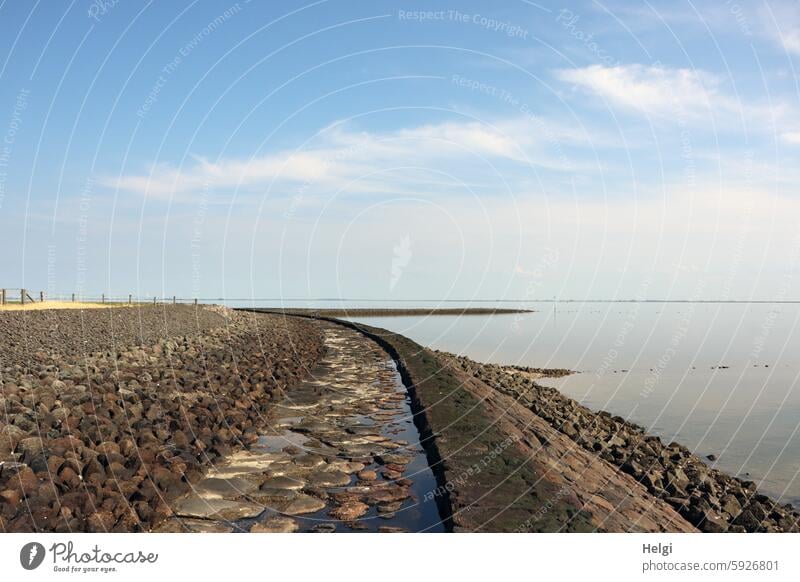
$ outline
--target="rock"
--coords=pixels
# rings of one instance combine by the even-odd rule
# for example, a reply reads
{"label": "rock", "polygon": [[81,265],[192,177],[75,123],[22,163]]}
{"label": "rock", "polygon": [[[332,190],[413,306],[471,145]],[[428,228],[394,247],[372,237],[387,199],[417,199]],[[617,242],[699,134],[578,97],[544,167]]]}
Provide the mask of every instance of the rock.
{"label": "rock", "polygon": [[374,490],[367,495],[367,500],[374,504],[381,504],[405,500],[411,495],[407,487],[388,487],[382,489]]}
{"label": "rock", "polygon": [[31,459],[44,453],[44,443],[40,437],[28,437],[20,440],[17,444],[16,451],[21,457],[23,462],[29,463]]}
{"label": "rock", "polygon": [[732,522],[735,525],[742,526],[747,532],[757,532],[762,530],[762,520],[760,519],[748,508],[741,512]]}
{"label": "rock", "polygon": [[379,526],[378,531],[380,533],[407,533],[408,531],[407,529],[402,527],[388,526]]}
{"label": "rock", "polygon": [[409,464],[413,459],[413,457],[407,455],[391,454],[383,454],[378,457],[378,461],[382,464],[386,464],[405,465]]}
{"label": "rock", "polygon": [[314,513],[323,509],[326,507],[325,503],[317,498],[308,495],[300,494],[287,505],[283,511],[288,515],[299,515],[303,514]]}
{"label": "rock", "polygon": [[87,526],[89,532],[102,533],[110,532],[114,526],[116,520],[113,514],[109,511],[95,511],[87,518]]}
{"label": "rock", "polygon": [[621,466],[622,471],[638,479],[640,477],[643,475],[644,471],[640,464],[633,460],[629,460]]}
{"label": "rock", "polygon": [[296,520],[288,517],[280,516],[273,516],[262,522],[259,522],[253,525],[250,530],[251,533],[292,533],[298,531],[300,527]]}
{"label": "rock", "polygon": [[383,478],[390,481],[394,481],[402,477],[402,473],[395,471],[383,469],[382,474]]}
{"label": "rock", "polygon": [[317,487],[342,487],[350,484],[351,479],[350,475],[340,471],[317,471],[309,474],[307,477],[308,484]]}
{"label": "rock", "polygon": [[364,469],[365,465],[359,462],[343,461],[336,461],[330,463],[324,467],[323,471],[339,471],[347,474],[360,472]]}
{"label": "rock", "polygon": [[15,491],[10,489],[5,490],[0,492],[0,505],[4,503],[16,510],[21,500],[19,493]]}
{"label": "rock", "polygon": [[313,454],[306,454],[297,456],[293,460],[294,464],[300,467],[313,469],[321,466],[325,464],[324,460],[321,456]]}
{"label": "rock", "polygon": [[705,511],[698,526],[701,531],[709,533],[722,533],[728,530],[729,525],[726,519],[717,513],[712,511]]}
{"label": "rock", "polygon": [[161,524],[154,531],[160,533],[181,533],[185,532],[194,533],[229,533],[234,531],[233,526],[220,522],[203,519],[182,518],[172,517]]}
{"label": "rock", "polygon": [[710,454],[706,456],[706,460],[707,459],[712,462],[717,460],[717,456],[713,454]]}
{"label": "rock", "polygon": [[369,508],[367,504],[359,502],[349,502],[332,509],[328,514],[333,518],[344,521],[348,521],[359,518],[368,512]]}
{"label": "rock", "polygon": [[310,530],[315,533],[332,533],[336,531],[336,523],[322,523],[314,525]]}
{"label": "rock", "polygon": [[720,501],[720,508],[735,519],[741,512],[741,505],[737,499],[734,495],[728,494],[723,497]]}
{"label": "rock", "polygon": [[260,488],[262,491],[279,490],[300,490],[305,486],[305,482],[301,480],[285,476],[275,476],[267,479],[261,484]]}
{"label": "rock", "polygon": [[218,498],[204,498],[193,494],[176,504],[174,511],[178,516],[208,519],[223,519],[229,521],[234,521],[239,519],[256,517],[265,511],[263,506],[248,502],[235,501]]}
{"label": "rock", "polygon": [[357,473],[358,480],[367,481],[374,481],[377,479],[377,475],[376,471],[372,470],[362,470]]}
{"label": "rock", "polygon": [[381,504],[377,506],[377,512],[380,514],[394,513],[398,511],[402,507],[403,501],[399,501],[397,502],[392,502]]}
{"label": "rock", "polygon": [[202,497],[211,497],[234,498],[239,497],[252,492],[258,489],[258,484],[240,477],[234,477],[227,479],[213,477],[204,479],[195,486],[195,492]]}

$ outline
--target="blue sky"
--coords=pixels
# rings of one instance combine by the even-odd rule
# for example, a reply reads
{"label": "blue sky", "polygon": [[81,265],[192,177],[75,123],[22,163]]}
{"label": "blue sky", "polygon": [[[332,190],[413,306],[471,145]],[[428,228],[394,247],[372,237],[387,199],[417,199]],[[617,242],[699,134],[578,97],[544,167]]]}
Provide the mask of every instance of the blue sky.
{"label": "blue sky", "polygon": [[134,2],[130,1],[6,2],[0,4],[0,241],[3,247],[2,284],[63,293],[251,297],[338,297],[389,299],[661,298],[798,299],[800,103],[796,66],[800,57],[800,9],[792,2],[388,2]]}

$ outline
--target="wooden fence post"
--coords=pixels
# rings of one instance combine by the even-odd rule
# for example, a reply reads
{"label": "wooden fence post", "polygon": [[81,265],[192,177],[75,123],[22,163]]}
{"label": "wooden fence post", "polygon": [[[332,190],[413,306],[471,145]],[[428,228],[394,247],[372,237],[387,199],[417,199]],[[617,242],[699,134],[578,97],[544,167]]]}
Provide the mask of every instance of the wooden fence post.
{"label": "wooden fence post", "polygon": [[198,304],[198,300],[196,297],[194,300],[194,305],[197,306]]}
{"label": "wooden fence post", "polygon": [[0,291],[0,300],[2,303],[0,304],[5,305],[6,303],[6,291],[7,290],[3,289],[1,290]]}
{"label": "wooden fence post", "polygon": [[153,300],[153,304],[156,305],[156,299],[158,299],[154,296]]}
{"label": "wooden fence post", "polygon": [[43,303],[45,299],[45,296],[43,291],[40,291],[40,302],[42,302]]}
{"label": "wooden fence post", "polygon": [[176,296],[173,296],[173,305],[177,304],[176,303]]}
{"label": "wooden fence post", "polygon": [[72,293],[71,296],[71,300],[74,304],[75,300],[75,293]]}
{"label": "wooden fence post", "polygon": [[129,305],[132,304],[132,294],[129,294],[129,302],[128,300]]}
{"label": "wooden fence post", "polygon": [[21,303],[23,306],[26,302],[26,291],[25,289],[21,289]]}
{"label": "wooden fence post", "polygon": [[101,303],[105,304],[105,295],[103,292],[101,295]]}

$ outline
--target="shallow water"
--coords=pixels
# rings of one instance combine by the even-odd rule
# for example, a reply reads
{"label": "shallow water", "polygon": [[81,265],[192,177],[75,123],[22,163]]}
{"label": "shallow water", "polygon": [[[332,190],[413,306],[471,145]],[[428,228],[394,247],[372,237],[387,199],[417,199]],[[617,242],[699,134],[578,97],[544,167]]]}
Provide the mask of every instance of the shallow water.
{"label": "shallow water", "polygon": [[363,322],[403,334],[424,345],[469,356],[479,361],[578,370],[580,374],[543,381],[593,409],[604,409],[642,425],[667,441],[679,441],[701,455],[715,454],[717,468],[756,482],[764,492],[797,505],[800,501],[800,367],[800,304],[650,303],[559,303],[538,303],[518,304],[503,302],[498,307],[523,306],[539,311],[529,314],[482,316],[445,316],[357,318]]}
{"label": "shallow water", "polygon": [[[333,401],[352,402],[353,393],[346,388],[364,380],[347,374],[347,369],[357,366],[353,351],[347,349],[331,351],[329,335],[329,355],[314,373],[312,378],[301,385],[325,386],[334,394],[327,394],[333,409],[326,413],[315,409],[304,410],[309,395],[304,393],[298,401],[297,387],[288,389],[286,401],[276,405],[276,411],[290,410],[299,416],[280,416],[275,432],[261,436],[251,449],[255,452],[281,453],[288,446],[294,446],[305,452],[328,456],[333,449],[327,446],[322,451],[315,448],[308,434],[296,432],[293,426],[304,420],[306,411],[314,420],[341,426],[343,436],[345,428],[354,426],[375,427],[382,436],[395,442],[408,443],[396,449],[384,449],[384,452],[398,453],[412,457],[402,476],[411,481],[409,488],[411,496],[403,501],[401,507],[391,514],[380,515],[376,504],[371,506],[366,514],[350,522],[344,523],[330,517],[331,504],[313,513],[294,516],[302,531],[314,531],[315,526],[324,525],[334,526],[338,532],[377,531],[382,527],[400,528],[412,532],[444,532],[445,528],[436,501],[431,495],[437,488],[436,481],[420,443],[420,435],[414,424],[409,395],[395,364],[386,354],[382,362],[372,362],[382,370],[390,372],[390,377],[368,381],[373,385],[404,396],[395,409],[378,408],[367,414],[353,415],[350,411],[353,405],[334,406]],[[350,474],[350,483],[339,487],[325,487],[329,494],[339,491],[346,491],[359,483],[356,474]],[[275,515],[276,511],[268,511],[257,519],[243,520],[238,527],[246,530],[255,522]],[[379,471],[381,466],[378,462],[371,462],[364,469]],[[346,338],[336,336],[336,344],[347,346]],[[356,332],[347,332],[355,337],[362,338]],[[318,398],[311,398],[309,405],[317,402]],[[377,443],[374,448],[382,449]]]}

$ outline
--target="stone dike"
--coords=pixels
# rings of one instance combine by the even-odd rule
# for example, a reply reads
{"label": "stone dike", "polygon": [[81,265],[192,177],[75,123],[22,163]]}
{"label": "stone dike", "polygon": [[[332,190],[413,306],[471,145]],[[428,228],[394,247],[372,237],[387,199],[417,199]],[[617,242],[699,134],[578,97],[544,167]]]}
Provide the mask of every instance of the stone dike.
{"label": "stone dike", "polygon": [[796,531],[797,513],[758,494],[754,485],[722,474],[676,444],[665,445],[624,420],[588,410],[534,380],[548,371],[486,365],[426,349],[398,334],[360,324],[307,314],[250,313],[209,306],[141,306],[103,310],[10,312],[0,315],[0,531],[331,532],[335,531],[586,532]]}
{"label": "stone dike", "polygon": [[658,437],[646,434],[643,428],[604,411],[594,412],[554,389],[538,385],[535,380],[546,371],[522,367],[482,364],[446,353],[437,353],[438,358],[450,369],[466,374],[528,409],[588,453],[630,476],[651,495],[667,503],[687,521],[703,532],[800,532],[800,514],[790,504],[780,504],[758,492],[755,482],[742,480],[715,469],[712,461],[702,459],[678,443],[663,443]]}
{"label": "stone dike", "polygon": [[183,497],[217,460],[227,457],[258,441],[265,419],[286,388],[306,378],[322,356],[322,339],[314,322],[267,315],[244,314],[217,307],[153,306],[80,311],[0,312],[0,531],[37,531],[146,531],[173,515],[172,502]]}
{"label": "stone dike", "polygon": [[643,485],[596,455],[587,451],[530,410],[471,374],[449,364],[447,359],[398,334],[356,323],[342,322],[376,340],[395,360],[411,395],[415,421],[437,482],[436,489],[427,492],[426,498],[438,499],[449,529],[458,532],[689,532],[697,530],[664,501],[649,493]]}

